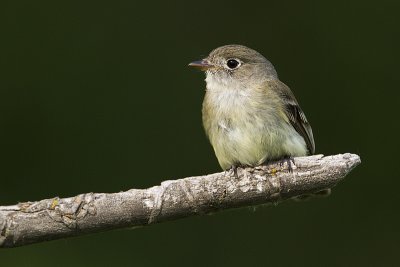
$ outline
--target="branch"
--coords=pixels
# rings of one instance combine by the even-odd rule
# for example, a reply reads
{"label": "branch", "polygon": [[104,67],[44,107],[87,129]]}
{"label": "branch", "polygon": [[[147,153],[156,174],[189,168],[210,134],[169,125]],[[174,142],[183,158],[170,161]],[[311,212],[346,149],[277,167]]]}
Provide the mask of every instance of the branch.
{"label": "branch", "polygon": [[231,171],[162,182],[160,186],[156,186],[146,189],[132,189],[126,192],[114,193],[89,193],[67,198],[55,198],[32,202],[21,203],[11,206],[0,206],[0,247],[15,247],[45,241],[120,228],[146,225],[196,215],[205,214],[219,210],[281,201],[306,194],[310,194],[333,187],[340,181],[356,166],[361,162],[359,156],[349,153],[325,157],[321,155],[295,158],[292,172],[288,171],[286,162],[283,166],[278,163],[274,163],[254,168],[238,168],[236,177]]}

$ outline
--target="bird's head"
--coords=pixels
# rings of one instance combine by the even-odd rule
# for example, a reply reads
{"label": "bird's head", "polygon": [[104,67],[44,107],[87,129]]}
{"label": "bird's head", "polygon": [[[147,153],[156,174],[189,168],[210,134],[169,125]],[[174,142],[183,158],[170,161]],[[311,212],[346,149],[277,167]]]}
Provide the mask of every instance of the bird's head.
{"label": "bird's head", "polygon": [[251,82],[260,82],[266,79],[277,78],[277,74],[272,64],[258,52],[245,46],[239,45],[225,45],[215,49],[204,59],[190,63],[189,66],[198,68],[206,72],[207,77],[206,82],[215,82],[224,85],[228,85],[232,82],[236,84],[245,84]]}

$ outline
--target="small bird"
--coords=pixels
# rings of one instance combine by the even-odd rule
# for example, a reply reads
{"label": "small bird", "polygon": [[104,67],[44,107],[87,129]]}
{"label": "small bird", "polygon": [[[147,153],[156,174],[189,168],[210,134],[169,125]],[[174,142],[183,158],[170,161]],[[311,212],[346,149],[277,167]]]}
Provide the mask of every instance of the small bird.
{"label": "small bird", "polygon": [[205,131],[212,145],[222,170],[235,169],[240,166],[249,166],[254,167],[270,161],[281,160],[287,160],[291,170],[290,160],[296,156],[304,156],[315,153],[315,145],[311,127],[290,88],[280,81],[274,67],[266,58],[256,51],[242,45],[227,45],[215,49],[204,59],[190,63],[189,66],[198,68],[206,72],[206,91],[202,109],[202,118]]}

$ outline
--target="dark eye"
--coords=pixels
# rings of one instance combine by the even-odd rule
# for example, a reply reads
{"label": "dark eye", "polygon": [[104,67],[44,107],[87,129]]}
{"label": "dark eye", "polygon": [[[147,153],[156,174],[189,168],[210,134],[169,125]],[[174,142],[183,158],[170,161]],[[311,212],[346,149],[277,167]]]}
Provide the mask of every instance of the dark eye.
{"label": "dark eye", "polygon": [[227,61],[227,65],[230,69],[234,69],[238,67],[240,63],[235,59],[228,59]]}

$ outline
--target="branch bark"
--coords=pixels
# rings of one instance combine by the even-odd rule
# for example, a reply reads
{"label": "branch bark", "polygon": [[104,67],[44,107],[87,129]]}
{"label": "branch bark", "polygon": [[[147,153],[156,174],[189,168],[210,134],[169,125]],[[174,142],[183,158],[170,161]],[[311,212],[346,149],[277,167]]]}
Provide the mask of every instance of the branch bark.
{"label": "branch bark", "polygon": [[230,171],[201,176],[165,181],[160,185],[145,189],[132,189],[126,192],[114,193],[88,193],[68,198],[57,198],[47,199],[35,202],[26,202],[11,206],[0,206],[0,247],[15,247],[45,241],[120,228],[146,225],[196,215],[205,214],[219,210],[254,205],[277,202],[306,194],[310,194],[333,187],[340,181],[356,166],[361,162],[359,156],[349,153],[325,157],[321,155],[295,158],[292,172],[288,171],[286,162],[283,166],[278,163],[274,163],[254,168],[238,168],[236,176]]}

